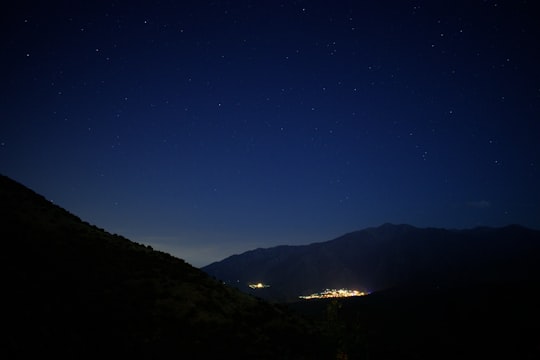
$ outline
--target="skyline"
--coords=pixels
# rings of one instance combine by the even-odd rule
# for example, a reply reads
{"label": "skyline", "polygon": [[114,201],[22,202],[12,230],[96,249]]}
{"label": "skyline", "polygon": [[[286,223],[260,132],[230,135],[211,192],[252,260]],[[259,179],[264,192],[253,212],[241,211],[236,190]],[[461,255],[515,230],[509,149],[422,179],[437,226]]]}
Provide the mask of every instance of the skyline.
{"label": "skyline", "polygon": [[5,14],[1,34],[3,46],[0,124],[0,171],[92,224],[176,256],[197,267],[258,247],[305,244],[330,240],[349,232],[390,223],[405,223],[420,227],[466,228],[515,224],[540,229],[540,146],[540,55],[538,13],[528,1],[459,1],[450,3],[417,1],[348,2],[301,1],[287,2],[216,1],[110,2],[42,2],[15,3]]}

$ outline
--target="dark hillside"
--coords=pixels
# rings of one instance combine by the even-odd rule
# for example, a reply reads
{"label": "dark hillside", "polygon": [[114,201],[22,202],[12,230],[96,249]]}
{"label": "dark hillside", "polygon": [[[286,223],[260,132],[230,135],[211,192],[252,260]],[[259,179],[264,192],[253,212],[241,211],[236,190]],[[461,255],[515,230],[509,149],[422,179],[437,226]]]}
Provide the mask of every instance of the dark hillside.
{"label": "dark hillside", "polygon": [[290,303],[289,307],[320,322],[333,331],[333,335],[344,353],[348,354],[349,359],[488,359],[540,359],[540,287],[539,283],[512,282],[508,283],[488,283],[459,287],[452,289],[399,288],[375,293],[359,298],[309,300]]}
{"label": "dark hillside", "polygon": [[4,331],[3,352],[9,358],[33,354],[77,357],[91,355],[149,356],[156,358],[173,356],[179,358],[207,358],[215,354],[225,357],[252,359],[301,359],[326,358],[325,342],[312,329],[309,323],[280,306],[270,304],[226,286],[182,260],[105,231],[87,223],[20,184],[2,175],[0,181],[0,237],[2,241],[3,306],[2,325]]}

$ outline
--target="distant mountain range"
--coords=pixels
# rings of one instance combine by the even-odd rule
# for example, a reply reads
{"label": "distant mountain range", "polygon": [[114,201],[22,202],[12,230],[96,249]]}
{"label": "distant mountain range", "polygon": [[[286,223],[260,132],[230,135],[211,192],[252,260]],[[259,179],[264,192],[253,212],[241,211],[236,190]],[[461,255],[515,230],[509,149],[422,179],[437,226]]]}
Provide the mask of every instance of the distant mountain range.
{"label": "distant mountain range", "polygon": [[[381,226],[349,233],[330,241],[299,246],[280,246],[264,249],[260,248],[230,257],[202,268],[205,272],[226,283],[267,300],[285,302],[298,300],[298,296],[318,292],[327,288],[352,288],[372,292],[401,287],[437,288],[491,283],[526,282],[538,282],[540,271],[540,231],[514,225],[498,228],[480,227],[472,229],[454,230],[435,228],[419,228],[408,225],[385,224]],[[254,290],[247,285],[259,282],[270,286]]]}

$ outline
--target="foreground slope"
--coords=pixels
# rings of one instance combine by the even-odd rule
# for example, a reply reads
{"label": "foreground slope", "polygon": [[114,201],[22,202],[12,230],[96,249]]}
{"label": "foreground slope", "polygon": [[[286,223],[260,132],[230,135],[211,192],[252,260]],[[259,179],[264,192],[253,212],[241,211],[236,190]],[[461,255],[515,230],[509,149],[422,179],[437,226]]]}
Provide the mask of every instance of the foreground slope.
{"label": "foreground slope", "polygon": [[282,307],[275,306],[226,286],[182,260],[105,231],[87,223],[20,184],[4,176],[0,176],[0,237],[2,241],[3,306],[4,352],[13,357],[35,353],[42,355],[130,355],[159,357],[172,356],[190,358],[207,358],[216,353],[226,357],[271,359],[278,358],[325,358],[324,341],[314,333],[304,319],[295,316]]}
{"label": "foreground slope", "polygon": [[341,351],[351,359],[413,359],[417,360],[492,359],[540,359],[540,287],[538,282],[502,282],[462,286],[451,288],[428,288],[416,287],[396,288],[373,293],[368,296],[336,299],[319,299],[289,303],[290,307],[327,324],[338,341]]}
{"label": "foreground slope", "polygon": [[[514,225],[498,228],[480,228],[460,230],[452,230],[432,228],[418,228],[408,225],[385,224],[379,227],[366,229],[350,233],[330,241],[300,246],[283,246],[254,250],[230,257],[202,268],[206,272],[245,291],[273,301],[294,301],[300,295],[305,295],[325,289],[347,287],[372,292],[396,287],[417,286],[425,288],[462,286],[493,282],[538,281],[540,274],[540,231]],[[263,289],[251,290],[247,285],[253,282],[262,282],[271,286]]]}

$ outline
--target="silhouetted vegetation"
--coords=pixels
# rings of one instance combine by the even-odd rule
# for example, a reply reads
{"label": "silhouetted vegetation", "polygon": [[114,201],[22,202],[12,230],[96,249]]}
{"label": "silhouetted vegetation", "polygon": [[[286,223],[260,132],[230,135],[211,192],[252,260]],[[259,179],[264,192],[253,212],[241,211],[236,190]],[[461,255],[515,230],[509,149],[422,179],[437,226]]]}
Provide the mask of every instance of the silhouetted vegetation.
{"label": "silhouetted vegetation", "polygon": [[4,309],[6,315],[2,320],[7,346],[2,350],[10,358],[33,354],[75,357],[93,355],[147,356],[153,358],[169,356],[192,359],[209,357],[218,354],[223,357],[254,359],[295,359],[328,358],[333,349],[326,348],[321,336],[307,320],[280,306],[271,304],[226,286],[180,259],[105,231],[89,224],[30,190],[6,177],[0,177],[2,259],[5,281],[3,285]]}
{"label": "silhouetted vegetation", "polygon": [[[211,357],[245,359],[478,359],[490,358],[540,359],[540,290],[537,273],[531,273],[514,281],[508,277],[488,276],[485,281],[459,284],[448,282],[443,286],[413,282],[408,286],[396,287],[358,298],[306,300],[286,303],[269,302],[225,285],[215,278],[177,258],[91,225],[9,178],[0,176],[0,207],[3,275],[3,354],[9,359],[33,356],[106,357],[117,356],[126,357],[206,359]],[[518,270],[534,269],[535,252],[530,252]],[[512,262],[502,263],[505,270],[520,258],[513,257]],[[515,234],[514,227],[503,230]]]}

